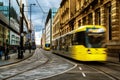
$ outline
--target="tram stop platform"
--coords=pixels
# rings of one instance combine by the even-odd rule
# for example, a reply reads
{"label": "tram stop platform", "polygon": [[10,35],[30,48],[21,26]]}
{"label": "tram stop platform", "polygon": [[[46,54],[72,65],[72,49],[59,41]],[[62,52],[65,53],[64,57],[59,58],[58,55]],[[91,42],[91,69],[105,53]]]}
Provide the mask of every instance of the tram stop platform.
{"label": "tram stop platform", "polygon": [[23,52],[24,58],[22,59],[18,59],[18,53],[11,53],[9,54],[10,58],[11,59],[5,60],[5,57],[4,54],[0,60],[0,67],[3,66],[14,64],[22,61],[32,56],[34,52],[34,50],[31,50],[31,53],[29,53],[29,50],[26,50],[24,54]]}

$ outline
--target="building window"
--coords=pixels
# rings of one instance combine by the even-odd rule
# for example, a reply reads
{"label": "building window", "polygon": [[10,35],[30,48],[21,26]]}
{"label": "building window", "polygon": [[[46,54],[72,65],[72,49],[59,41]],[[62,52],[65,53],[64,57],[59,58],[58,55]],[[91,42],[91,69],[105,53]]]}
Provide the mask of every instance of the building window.
{"label": "building window", "polygon": [[13,40],[15,37],[13,34],[12,36]]}
{"label": "building window", "polygon": [[78,23],[78,27],[82,26],[81,25],[81,20],[79,20]]}
{"label": "building window", "polygon": [[108,16],[109,28],[109,40],[112,40],[112,30],[111,17],[111,6],[109,6],[108,9]]}
{"label": "building window", "polygon": [[93,17],[91,12],[88,16],[88,24],[91,24],[92,26],[93,22]]}
{"label": "building window", "polygon": [[101,23],[101,18],[100,13],[100,9],[97,9],[95,12],[95,23],[96,25],[100,25]]}
{"label": "building window", "polygon": [[119,9],[118,7],[119,11],[119,26],[120,24],[120,0],[119,3],[118,2],[119,5]]}
{"label": "building window", "polygon": [[77,11],[80,10],[81,6],[81,0],[77,0],[77,1],[76,5],[77,3],[76,8]]}
{"label": "building window", "polygon": [[83,20],[83,25],[86,25],[86,17],[84,17]]}
{"label": "building window", "polygon": [[111,3],[107,3],[105,7],[106,7],[106,15],[107,21],[106,19],[107,23],[106,21],[108,29],[108,33],[109,37],[108,36],[109,40],[112,40],[112,21],[111,16],[112,18],[111,13]]}

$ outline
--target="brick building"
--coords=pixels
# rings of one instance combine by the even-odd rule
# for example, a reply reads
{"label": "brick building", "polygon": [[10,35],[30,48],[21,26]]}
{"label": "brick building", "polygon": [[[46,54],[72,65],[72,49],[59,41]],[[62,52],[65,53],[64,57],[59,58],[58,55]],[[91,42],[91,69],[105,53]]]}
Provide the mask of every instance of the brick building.
{"label": "brick building", "polygon": [[105,26],[107,30],[106,35],[106,45],[109,50],[110,54],[111,52],[113,57],[113,55],[119,55],[114,53],[119,53],[120,51],[120,0],[62,0],[62,3],[61,1],[59,12],[60,10],[60,35],[62,35],[81,26],[82,25],[92,24],[93,25],[101,25]]}

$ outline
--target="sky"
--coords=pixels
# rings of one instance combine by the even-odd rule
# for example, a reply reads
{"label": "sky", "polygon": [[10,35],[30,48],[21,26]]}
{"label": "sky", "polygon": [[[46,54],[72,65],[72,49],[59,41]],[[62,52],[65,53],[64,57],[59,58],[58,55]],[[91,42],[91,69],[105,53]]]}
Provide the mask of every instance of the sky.
{"label": "sky", "polygon": [[35,5],[36,6],[32,5],[31,12],[32,10],[31,15],[31,20],[33,25],[35,29],[35,36],[36,44],[39,45],[40,44],[40,40],[42,32],[42,30],[44,27],[45,22],[47,15],[48,12],[50,8],[59,8],[61,1],[62,0],[28,0],[28,7],[30,4],[37,4]]}

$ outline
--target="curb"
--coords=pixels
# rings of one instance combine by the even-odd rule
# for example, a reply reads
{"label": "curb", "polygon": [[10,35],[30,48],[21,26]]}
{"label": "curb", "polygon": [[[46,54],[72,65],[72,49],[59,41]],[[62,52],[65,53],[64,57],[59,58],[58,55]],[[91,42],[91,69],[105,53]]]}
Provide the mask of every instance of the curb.
{"label": "curb", "polygon": [[7,66],[9,65],[16,64],[25,60],[33,56],[33,55],[35,51],[31,53],[32,54],[26,57],[27,58],[20,59],[17,61],[6,64],[0,65],[0,67]]}

